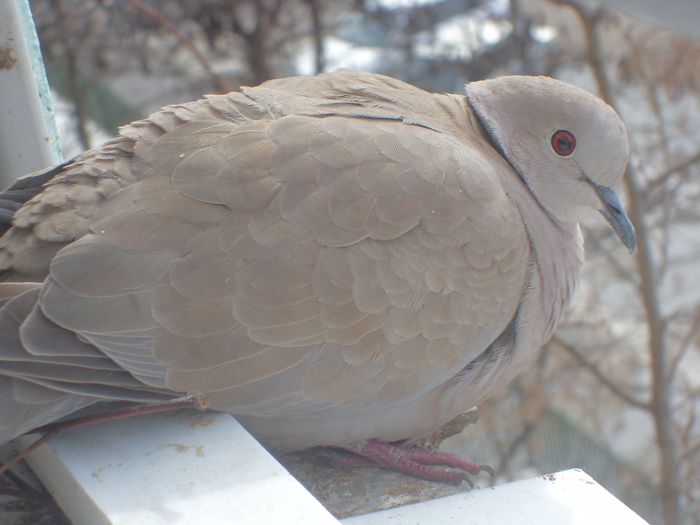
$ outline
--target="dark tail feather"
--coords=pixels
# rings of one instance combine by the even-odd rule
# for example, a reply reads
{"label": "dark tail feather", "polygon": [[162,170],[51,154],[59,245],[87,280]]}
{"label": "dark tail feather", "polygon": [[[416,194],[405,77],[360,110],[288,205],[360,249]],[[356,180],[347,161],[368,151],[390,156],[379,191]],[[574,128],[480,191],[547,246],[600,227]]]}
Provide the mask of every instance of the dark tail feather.
{"label": "dark tail feather", "polygon": [[19,179],[8,188],[0,193],[0,237],[11,227],[14,214],[22,205],[43,191],[46,183],[50,181],[56,176],[64,171],[68,163],[65,163],[50,169],[41,171],[30,174]]}

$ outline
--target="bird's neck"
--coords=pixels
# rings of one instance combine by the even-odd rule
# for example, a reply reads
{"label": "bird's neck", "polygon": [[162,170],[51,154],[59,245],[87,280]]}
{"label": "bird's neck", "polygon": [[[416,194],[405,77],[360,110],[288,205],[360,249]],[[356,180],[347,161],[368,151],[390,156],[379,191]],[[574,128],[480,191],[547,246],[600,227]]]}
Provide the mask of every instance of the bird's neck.
{"label": "bird's neck", "polygon": [[[444,131],[477,149],[493,164],[502,164],[496,171],[505,190],[520,213],[523,226],[530,240],[531,252],[530,273],[528,287],[520,313],[520,334],[526,334],[530,348],[538,348],[550,338],[557,324],[573,295],[583,259],[583,240],[578,223],[562,223],[550,215],[541,205],[514,168],[494,143],[465,97],[453,96],[436,96],[436,100],[451,117],[445,120]],[[522,325],[529,325],[525,330]]]}
{"label": "bird's neck", "polygon": [[[541,206],[521,179],[513,177],[510,192],[518,192],[517,206],[521,214],[531,244],[531,265],[528,288],[522,305],[520,323],[521,333],[529,334],[532,344],[538,347],[547,342],[553,333],[563,313],[573,296],[584,257],[583,237],[578,223],[562,223],[554,219]],[[524,324],[529,326],[523,329]]]}

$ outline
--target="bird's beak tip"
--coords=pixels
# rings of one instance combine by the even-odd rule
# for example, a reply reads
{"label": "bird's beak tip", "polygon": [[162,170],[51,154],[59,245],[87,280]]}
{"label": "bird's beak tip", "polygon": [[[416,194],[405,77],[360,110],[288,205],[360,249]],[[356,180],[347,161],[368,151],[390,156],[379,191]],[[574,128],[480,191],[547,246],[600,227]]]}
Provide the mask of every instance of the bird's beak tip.
{"label": "bird's beak tip", "polygon": [[617,234],[623,243],[629,249],[630,254],[634,252],[636,247],[636,235],[634,227],[629,219],[619,198],[611,188],[593,183],[603,205],[599,210]]}

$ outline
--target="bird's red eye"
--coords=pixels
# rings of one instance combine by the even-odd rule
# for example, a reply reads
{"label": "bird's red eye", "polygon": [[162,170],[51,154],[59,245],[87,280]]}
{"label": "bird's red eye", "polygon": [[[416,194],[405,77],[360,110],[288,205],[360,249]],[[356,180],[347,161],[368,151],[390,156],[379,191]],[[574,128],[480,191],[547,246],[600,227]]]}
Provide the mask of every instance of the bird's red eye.
{"label": "bird's red eye", "polygon": [[573,134],[566,130],[557,130],[552,136],[551,141],[551,145],[555,153],[560,156],[566,157],[572,154],[576,147],[576,140]]}

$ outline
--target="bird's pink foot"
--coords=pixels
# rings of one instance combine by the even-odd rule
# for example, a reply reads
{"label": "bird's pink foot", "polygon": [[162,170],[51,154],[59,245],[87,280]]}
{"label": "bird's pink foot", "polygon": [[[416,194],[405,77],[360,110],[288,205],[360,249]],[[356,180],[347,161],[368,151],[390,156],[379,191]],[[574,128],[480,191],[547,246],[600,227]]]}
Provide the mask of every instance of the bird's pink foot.
{"label": "bird's pink foot", "polygon": [[339,454],[337,458],[341,465],[349,467],[370,466],[380,467],[397,471],[426,480],[456,484],[466,481],[473,486],[470,475],[476,475],[483,471],[488,472],[493,478],[496,474],[490,466],[477,463],[457,455],[437,451],[418,449],[392,445],[375,439],[371,439],[357,442],[343,448],[353,454]]}

